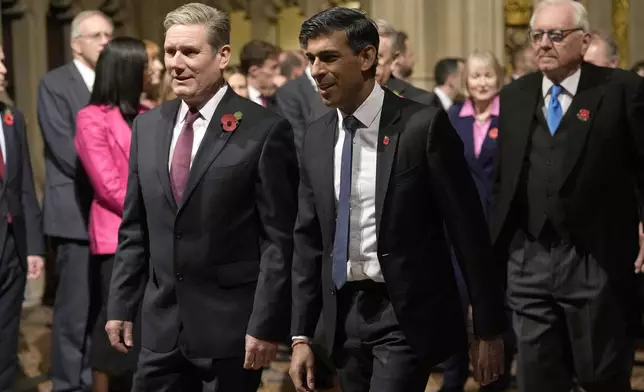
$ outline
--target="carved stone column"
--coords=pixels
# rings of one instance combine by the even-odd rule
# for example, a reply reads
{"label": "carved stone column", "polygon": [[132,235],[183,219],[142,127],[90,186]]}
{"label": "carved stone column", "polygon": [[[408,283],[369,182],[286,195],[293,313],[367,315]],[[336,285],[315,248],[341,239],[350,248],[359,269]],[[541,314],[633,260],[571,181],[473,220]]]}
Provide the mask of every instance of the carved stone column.
{"label": "carved stone column", "polygon": [[528,39],[529,23],[534,7],[540,0],[504,0],[505,31],[505,65],[509,75],[512,75],[511,58],[513,53],[522,47],[528,44]]}
{"label": "carved stone column", "polygon": [[629,66],[638,61],[644,60],[644,45],[641,44],[644,42],[644,23],[634,23],[643,17],[644,13],[644,1],[631,1],[629,9],[630,18],[629,20],[633,22],[628,24],[628,36],[629,40],[628,44],[630,59]]}
{"label": "carved stone column", "polygon": [[629,51],[630,47],[629,38],[629,0],[612,0],[612,21],[613,33],[618,44],[620,55],[620,67],[627,68],[630,64]]}
{"label": "carved stone column", "polygon": [[265,41],[273,44],[277,44],[277,37],[276,24],[279,10],[272,1],[262,0],[249,0],[248,10],[247,12],[248,16],[251,21],[251,38]]}

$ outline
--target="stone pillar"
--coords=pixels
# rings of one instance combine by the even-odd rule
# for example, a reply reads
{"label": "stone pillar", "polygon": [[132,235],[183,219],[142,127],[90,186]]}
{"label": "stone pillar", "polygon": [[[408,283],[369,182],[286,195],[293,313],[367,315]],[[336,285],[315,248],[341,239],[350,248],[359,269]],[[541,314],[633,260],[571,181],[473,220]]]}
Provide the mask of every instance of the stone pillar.
{"label": "stone pillar", "polygon": [[277,28],[276,23],[279,10],[271,1],[263,0],[250,0],[248,7],[248,16],[251,21],[251,38],[265,41],[273,44],[277,44]]}
{"label": "stone pillar", "polygon": [[612,30],[619,47],[620,59],[620,67],[627,68],[630,64],[629,51],[630,47],[629,38],[629,0],[612,0]]}
{"label": "stone pillar", "polygon": [[540,0],[504,0],[505,34],[505,64],[508,76],[512,74],[511,55],[519,49],[529,44],[528,32],[530,27],[529,24],[534,8]]}
{"label": "stone pillar", "polygon": [[612,1],[604,0],[586,0],[583,4],[586,6],[591,29],[600,30],[609,33],[613,33],[612,14],[613,8]]}
{"label": "stone pillar", "polygon": [[437,1],[415,0],[372,0],[363,2],[374,19],[383,18],[398,28],[407,32],[411,39],[416,59],[414,73],[411,78],[411,82],[421,88],[429,89],[433,88],[433,69],[437,61],[444,57],[464,57],[474,49],[491,50],[502,62],[504,46],[503,13],[503,0],[463,0]]}
{"label": "stone pillar", "polygon": [[640,20],[644,14],[644,1],[637,0],[630,2],[629,13],[631,22],[628,26],[628,34],[629,40],[628,44],[630,57],[628,66],[632,66],[635,62],[644,60],[644,45],[641,44],[644,42],[644,23],[636,23],[636,21]]}

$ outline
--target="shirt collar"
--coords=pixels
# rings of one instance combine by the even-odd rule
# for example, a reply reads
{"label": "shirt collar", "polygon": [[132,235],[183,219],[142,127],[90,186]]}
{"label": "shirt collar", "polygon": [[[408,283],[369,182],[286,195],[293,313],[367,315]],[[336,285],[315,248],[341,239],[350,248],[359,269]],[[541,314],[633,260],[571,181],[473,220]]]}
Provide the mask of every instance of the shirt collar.
{"label": "shirt collar", "polygon": [[248,98],[252,101],[256,102],[260,102],[261,100],[261,94],[258,90],[253,87],[249,85],[248,84],[247,90],[248,88]]}
{"label": "shirt collar", "polygon": [[92,91],[95,78],[95,71],[84,63],[74,58],[73,62],[80,74],[84,82],[87,86],[90,91]]}
{"label": "shirt collar", "polygon": [[437,87],[436,86],[433,90],[433,91],[438,97],[444,109],[447,110],[453,105],[453,101],[441,88]]}
{"label": "shirt collar", "polygon": [[[467,99],[464,103],[459,113],[459,117],[465,117],[474,116],[475,112],[473,104],[471,99]],[[500,112],[500,99],[498,95],[493,98],[492,105],[490,112],[490,115],[498,117]]]}
{"label": "shirt collar", "polygon": [[[221,88],[205,103],[198,107],[199,112],[201,117],[209,124],[219,103],[220,103],[228,88],[227,84]],[[178,114],[178,122],[180,123],[184,121],[189,108],[188,104],[183,100]]]}
{"label": "shirt collar", "polygon": [[[372,126],[382,108],[384,100],[384,91],[377,82],[375,83],[372,92],[356,111],[352,114],[363,126],[368,128]],[[337,109],[338,114],[342,125],[342,120],[348,115]]]}
{"label": "shirt collar", "polygon": [[[581,68],[579,68],[573,74],[569,76],[560,83],[561,86],[565,92],[574,97],[576,94],[580,80]],[[549,94],[550,90],[554,84],[551,80],[544,76],[542,80],[542,93],[544,98]]]}

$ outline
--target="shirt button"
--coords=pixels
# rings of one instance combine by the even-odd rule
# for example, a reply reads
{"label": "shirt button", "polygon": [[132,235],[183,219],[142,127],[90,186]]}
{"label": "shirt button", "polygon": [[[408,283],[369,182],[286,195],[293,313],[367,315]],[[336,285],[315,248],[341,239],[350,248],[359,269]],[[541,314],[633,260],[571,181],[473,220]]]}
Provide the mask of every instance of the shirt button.
{"label": "shirt button", "polygon": [[176,273],[176,277],[178,281],[183,281],[183,275],[180,273]]}

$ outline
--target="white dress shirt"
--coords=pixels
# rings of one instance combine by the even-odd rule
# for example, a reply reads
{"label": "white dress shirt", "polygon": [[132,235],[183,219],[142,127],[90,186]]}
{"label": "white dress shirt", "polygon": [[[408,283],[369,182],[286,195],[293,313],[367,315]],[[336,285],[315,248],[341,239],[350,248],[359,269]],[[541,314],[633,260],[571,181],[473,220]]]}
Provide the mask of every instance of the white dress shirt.
{"label": "white dress shirt", "polygon": [[95,71],[80,61],[75,59],[73,62],[80,74],[90,93],[93,89],[93,87],[95,80]]}
{"label": "white dress shirt", "polygon": [[433,90],[434,94],[438,97],[443,107],[446,111],[453,105],[453,101],[441,88],[437,87],[436,86]]}
{"label": "white dress shirt", "polygon": [[[218,105],[225,94],[228,88],[225,84],[219,91],[208,100],[205,104],[198,108],[200,115],[193,124],[194,137],[190,162],[191,166],[199,147],[204,137],[210,122]],[[169,171],[171,165],[173,153],[184,124],[189,107],[184,101],[182,101],[176,120],[173,132],[168,163]]]}
{"label": "white dress shirt", "polygon": [[[352,165],[352,186],[350,200],[350,212],[349,247],[347,269],[347,280],[351,281],[371,279],[377,282],[384,282],[377,254],[376,210],[375,206],[376,190],[376,175],[378,134],[384,97],[384,90],[376,83],[373,90],[369,96],[353,114],[361,124],[356,131],[354,139]],[[342,149],[345,137],[351,137],[343,126],[343,119],[348,115],[338,110],[339,121],[338,126],[339,131],[334,150],[334,179],[335,197],[337,203],[339,197]]]}
{"label": "white dress shirt", "polygon": [[[581,72],[581,67],[577,71],[565,79],[560,83],[562,90],[558,97],[560,103],[562,108],[562,114],[565,114],[567,110],[570,106],[577,91]],[[554,84],[551,80],[544,76],[542,80],[542,92],[544,99],[544,106],[543,110],[545,115],[547,116],[547,111],[550,103],[551,89]]]}
{"label": "white dress shirt", "polygon": [[249,85],[247,86],[248,92],[248,99],[264,107],[264,103],[263,103],[261,98],[261,94],[258,90],[253,87]]}
{"label": "white dress shirt", "polygon": [[[6,166],[7,159],[7,155],[6,154],[7,152],[5,134],[4,129],[4,125],[0,120],[0,149],[2,153],[3,162]],[[6,172],[6,167],[5,168],[5,174]]]}

